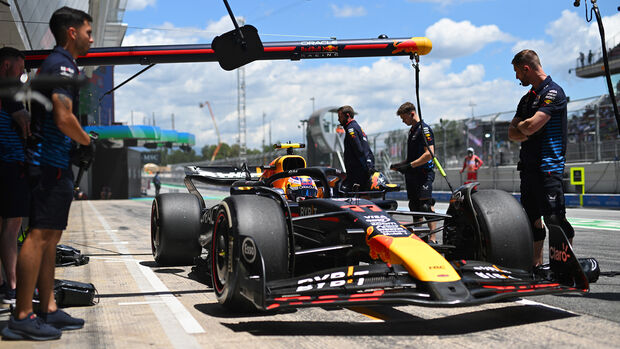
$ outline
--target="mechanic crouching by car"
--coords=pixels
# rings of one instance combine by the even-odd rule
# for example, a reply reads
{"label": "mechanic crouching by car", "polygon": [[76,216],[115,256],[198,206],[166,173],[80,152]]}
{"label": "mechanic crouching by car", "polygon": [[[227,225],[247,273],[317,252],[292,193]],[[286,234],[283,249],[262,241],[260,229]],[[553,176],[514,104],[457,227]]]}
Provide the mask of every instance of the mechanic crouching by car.
{"label": "mechanic crouching by car", "polygon": [[[434,200],[432,197],[432,186],[435,177],[433,160],[430,151],[434,151],[434,135],[432,129],[426,123],[422,122],[416,112],[415,106],[411,102],[406,102],[400,106],[396,113],[407,126],[411,126],[408,134],[407,143],[407,157],[405,161],[391,165],[390,169],[404,174],[408,200],[409,200],[409,210],[420,212],[434,212]],[[428,241],[432,243],[436,243],[436,234],[433,233],[428,236]],[[436,222],[429,222],[428,225],[432,232],[436,227]]]}
{"label": "mechanic crouching by car", "polygon": [[370,148],[366,135],[359,125],[354,119],[355,112],[351,106],[346,105],[341,107],[337,110],[339,123],[345,128],[344,153],[344,163],[347,176],[342,185],[344,191],[352,191],[355,184],[358,184],[360,191],[369,191],[370,176],[375,172],[374,166],[375,162],[374,156]]}
{"label": "mechanic crouching by car", "polygon": [[[79,105],[79,91],[77,87],[60,84],[52,89],[41,92],[52,102],[53,107],[51,112],[47,112],[43,107],[33,105],[32,118],[40,120],[41,130],[41,139],[38,158],[28,160],[40,164],[37,178],[31,178],[31,189],[30,230],[19,253],[17,265],[17,296],[15,309],[2,333],[3,339],[13,339],[48,340],[61,338],[61,331],[83,328],[84,320],[72,317],[62,310],[58,309],[53,293],[56,247],[67,224],[69,211],[73,195],[73,176],[70,159],[71,139],[81,145],[76,149],[82,159],[93,155],[94,146],[89,136],[82,128],[76,116]],[[49,25],[57,45],[44,61],[37,74],[58,77],[75,78],[80,74],[75,60],[78,56],[86,54],[93,42],[91,25],[92,19],[86,12],[64,7],[53,12]],[[38,314],[33,313],[33,296],[36,285],[39,291],[40,305]]]}
{"label": "mechanic crouching by car", "polygon": [[543,247],[546,231],[541,219],[542,215],[547,226],[559,226],[571,243],[574,236],[574,229],[567,220],[565,214],[565,204],[562,183],[562,174],[564,170],[567,139],[567,99],[562,88],[553,81],[543,70],[538,55],[532,50],[523,50],[514,56],[512,63],[516,76],[523,86],[532,85],[531,89],[521,98],[515,115],[509,127],[508,134],[510,140],[521,142],[520,159],[517,167],[520,172],[521,202],[529,218],[533,233],[534,247],[534,266],[541,265],[543,260]]}

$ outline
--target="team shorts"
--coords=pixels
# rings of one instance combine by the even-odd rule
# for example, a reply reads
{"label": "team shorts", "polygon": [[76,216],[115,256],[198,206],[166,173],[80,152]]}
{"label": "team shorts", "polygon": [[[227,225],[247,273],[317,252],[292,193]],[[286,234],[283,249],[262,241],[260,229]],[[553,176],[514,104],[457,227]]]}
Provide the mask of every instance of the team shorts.
{"label": "team shorts", "polygon": [[28,217],[30,208],[30,189],[28,183],[28,178],[25,164],[18,162],[6,162],[0,161],[0,216],[3,218]]}
{"label": "team shorts", "polygon": [[73,199],[73,172],[69,169],[62,169],[50,166],[40,165],[38,175],[31,178],[32,188],[31,197],[30,228],[60,230],[65,230],[67,225],[70,206]]}
{"label": "team shorts", "polygon": [[432,185],[434,181],[435,177],[435,172],[432,170],[424,170],[415,169],[405,172],[405,181],[407,193],[408,200],[413,200],[428,199],[432,198]]}
{"label": "team shorts", "polygon": [[520,186],[521,194],[521,203],[531,223],[543,216],[547,216],[553,214],[565,216],[565,202],[562,184],[562,175],[558,173],[529,172],[521,171],[520,176],[521,182]]}

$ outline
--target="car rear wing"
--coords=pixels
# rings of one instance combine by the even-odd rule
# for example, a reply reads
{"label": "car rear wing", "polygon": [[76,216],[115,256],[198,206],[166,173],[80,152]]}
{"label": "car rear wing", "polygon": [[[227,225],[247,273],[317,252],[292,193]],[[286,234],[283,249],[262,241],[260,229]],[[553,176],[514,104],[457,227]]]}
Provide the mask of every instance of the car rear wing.
{"label": "car rear wing", "polygon": [[[232,185],[235,181],[252,180],[258,180],[262,173],[261,167],[257,166],[248,167],[247,171],[244,167],[230,166],[185,166],[185,172],[186,176],[193,180],[196,180],[208,184],[226,186]],[[252,168],[255,171],[251,171]]]}

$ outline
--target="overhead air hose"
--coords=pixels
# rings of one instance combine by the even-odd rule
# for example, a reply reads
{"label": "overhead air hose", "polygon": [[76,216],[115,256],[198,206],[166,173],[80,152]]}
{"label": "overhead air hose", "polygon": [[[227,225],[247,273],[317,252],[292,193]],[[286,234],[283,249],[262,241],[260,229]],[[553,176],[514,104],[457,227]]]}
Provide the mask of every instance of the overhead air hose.
{"label": "overhead air hose", "polygon": [[[614,113],[617,127],[620,135],[620,117],[612,83],[610,73],[607,50],[605,40],[605,35],[602,20],[598,6],[596,0],[591,0],[592,6],[590,12],[590,16],[588,19],[588,11],[587,0],[585,2],[585,16],[587,22],[591,22],[592,18],[592,11],[595,14],[597,21],[601,41],[603,61],[606,80],[609,93],[609,97],[612,103]],[[580,1],[574,1],[574,7],[579,7]],[[618,9],[620,10],[620,6]]]}
{"label": "overhead air hose", "polygon": [[[422,133],[424,133],[423,124],[423,120],[420,106],[419,87],[419,56],[416,52],[409,56],[413,67],[415,71],[415,89],[417,105],[417,113],[421,123]],[[430,147],[427,138],[424,134],[423,136],[424,143],[430,154],[433,162],[438,169],[440,173],[445,180],[447,184],[450,189],[451,193],[454,193],[454,189],[449,181],[445,172],[443,168]],[[446,141],[444,138],[444,142]]]}

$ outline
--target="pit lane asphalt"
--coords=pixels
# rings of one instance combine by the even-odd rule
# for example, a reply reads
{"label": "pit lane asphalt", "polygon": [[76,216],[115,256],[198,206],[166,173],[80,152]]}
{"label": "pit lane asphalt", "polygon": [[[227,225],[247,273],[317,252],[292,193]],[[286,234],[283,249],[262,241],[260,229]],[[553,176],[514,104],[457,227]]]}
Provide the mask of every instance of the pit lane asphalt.
{"label": "pit lane asphalt", "polygon": [[[100,295],[100,302],[96,306],[67,308],[68,313],[86,318],[86,326],[81,330],[65,332],[60,340],[46,343],[1,341],[0,348],[125,348],[168,347],[181,348],[288,348],[347,347],[366,348],[389,347],[431,347],[443,346],[465,348],[496,347],[551,347],[614,348],[620,343],[620,276],[612,277],[602,276],[587,295],[564,295],[531,297],[517,302],[511,301],[464,308],[429,308],[413,306],[384,306],[328,309],[310,308],[273,315],[231,314],[219,306],[201,274],[192,271],[192,267],[159,267],[153,262],[150,246],[150,199],[137,200],[79,201],[72,204],[69,226],[61,242],[79,249],[91,258],[87,266],[56,268],[56,278],[95,283]],[[600,261],[603,272],[620,271],[620,229],[592,229],[577,227],[574,246],[577,255],[595,257]],[[620,227],[620,211],[569,209],[568,216],[574,218],[609,221],[614,227]],[[225,192],[203,192],[209,205],[216,204]],[[0,326],[5,326],[9,316],[4,311],[0,316]],[[437,211],[445,211],[445,204],[437,204]]]}

